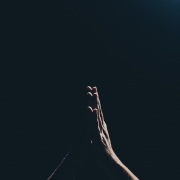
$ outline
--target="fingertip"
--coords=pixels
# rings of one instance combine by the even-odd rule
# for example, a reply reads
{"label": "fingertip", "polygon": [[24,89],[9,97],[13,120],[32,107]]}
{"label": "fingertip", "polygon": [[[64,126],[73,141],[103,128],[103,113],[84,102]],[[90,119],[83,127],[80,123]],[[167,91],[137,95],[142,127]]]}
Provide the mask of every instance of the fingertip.
{"label": "fingertip", "polygon": [[90,91],[93,89],[89,86],[87,86],[86,89],[87,91],[91,90]]}
{"label": "fingertip", "polygon": [[92,107],[89,106],[87,107],[88,111],[94,112],[93,111]]}
{"label": "fingertip", "polygon": [[97,100],[98,96],[98,93],[97,92],[92,94],[94,95],[92,96],[95,96]]}
{"label": "fingertip", "polygon": [[94,92],[97,92],[97,87],[95,86],[92,88]]}
{"label": "fingertip", "polygon": [[96,114],[97,114],[98,109],[97,111],[96,107],[94,110],[93,108],[93,113]]}
{"label": "fingertip", "polygon": [[93,96],[91,92],[88,92],[87,95],[92,96]]}

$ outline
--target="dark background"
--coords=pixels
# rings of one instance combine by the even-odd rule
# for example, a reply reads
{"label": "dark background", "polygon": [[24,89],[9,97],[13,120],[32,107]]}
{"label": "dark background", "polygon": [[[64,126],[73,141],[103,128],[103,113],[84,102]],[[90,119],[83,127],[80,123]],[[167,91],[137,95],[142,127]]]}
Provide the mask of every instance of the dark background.
{"label": "dark background", "polygon": [[[180,42],[180,2],[176,0],[153,0],[149,1],[139,0],[121,0],[101,1],[97,0],[79,1],[60,0],[46,1],[38,0],[34,1],[7,1],[1,8],[1,44],[0,77],[0,117],[2,177],[3,180],[20,179],[26,180],[47,179],[52,172],[66,154],[69,149],[72,139],[76,131],[84,128],[86,120],[86,85],[97,86],[99,93],[105,118],[115,152],[125,165],[139,178],[148,180],[157,179],[178,179],[179,134],[180,102],[180,64],[179,60]],[[93,177],[98,177],[96,172]]]}

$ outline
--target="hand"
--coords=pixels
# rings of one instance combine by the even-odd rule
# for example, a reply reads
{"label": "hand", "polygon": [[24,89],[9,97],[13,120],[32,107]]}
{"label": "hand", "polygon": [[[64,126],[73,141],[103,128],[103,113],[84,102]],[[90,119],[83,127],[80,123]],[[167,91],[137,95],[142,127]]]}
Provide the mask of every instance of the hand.
{"label": "hand", "polygon": [[[111,179],[121,179],[123,173],[125,179],[130,178],[133,180],[139,180],[119,159],[114,152],[112,148],[111,142],[108,131],[106,123],[105,123],[102,111],[98,93],[96,87],[91,88],[89,85],[87,88],[88,91],[87,96],[89,101],[87,111],[88,109],[89,117],[87,122],[88,124],[87,129],[85,128],[81,129],[82,134],[82,138],[76,136],[74,144],[69,154],[63,163],[60,169],[61,169],[60,173],[61,179],[70,180],[74,177],[79,168],[86,164],[90,159],[95,161],[107,174]],[[59,177],[53,175],[58,168],[57,168],[48,179],[49,180],[52,176],[59,179]],[[128,174],[129,178],[125,175]]]}
{"label": "hand", "polygon": [[96,87],[91,88],[89,85],[86,90],[90,91],[87,93],[89,101],[89,105],[88,107],[90,114],[90,115],[92,122],[92,130],[93,130],[91,138],[91,146],[94,159],[101,168],[106,172],[110,179],[114,180],[117,179],[129,179],[129,176],[131,180],[139,180],[120,160],[116,155],[112,148],[111,142],[108,131],[106,123],[105,123],[99,98],[98,92]]}
{"label": "hand", "polygon": [[106,123],[105,123],[103,115],[99,97],[98,92],[96,87],[91,88],[89,85],[87,88],[88,91],[87,96],[88,94],[89,103],[88,110],[89,108],[92,124],[92,131],[93,129],[91,140],[91,147],[93,155],[94,158],[97,163],[103,170],[107,170],[113,161],[115,160],[116,156],[112,148],[111,142],[108,131]]}

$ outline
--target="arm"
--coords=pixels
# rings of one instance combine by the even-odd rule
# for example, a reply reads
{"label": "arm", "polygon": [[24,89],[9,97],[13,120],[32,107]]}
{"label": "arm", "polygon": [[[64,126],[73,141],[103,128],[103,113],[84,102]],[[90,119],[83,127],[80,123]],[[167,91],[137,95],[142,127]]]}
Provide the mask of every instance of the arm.
{"label": "arm", "polygon": [[134,180],[139,180],[124,164],[120,161],[118,157],[114,154],[113,156],[112,154],[113,160],[110,167],[108,167],[110,168],[106,170],[107,174],[111,180],[120,179],[124,179],[124,180],[128,179],[129,180],[129,179]]}
{"label": "arm", "polygon": [[89,107],[88,107],[91,113],[92,123],[93,123],[92,127],[93,131],[92,143],[92,147],[93,153],[98,165],[105,171],[111,180],[122,179],[126,180],[124,179],[138,180],[138,178],[122,163],[115,153],[112,147],[111,142],[106,123],[105,123],[98,94],[96,86],[92,88],[88,86],[87,89],[89,89],[88,98],[92,98],[92,102]]}

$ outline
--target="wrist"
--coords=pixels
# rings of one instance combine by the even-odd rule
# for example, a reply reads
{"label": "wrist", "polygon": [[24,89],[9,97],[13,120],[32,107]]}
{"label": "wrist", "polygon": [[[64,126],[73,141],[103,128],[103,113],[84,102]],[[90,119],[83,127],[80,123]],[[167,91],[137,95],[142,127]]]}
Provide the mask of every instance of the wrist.
{"label": "wrist", "polygon": [[112,160],[110,164],[109,163],[109,168],[106,170],[107,174],[111,180],[121,179],[125,179],[130,180],[128,179],[135,180],[139,180],[128,168],[124,165],[116,155],[115,152],[112,156]]}

